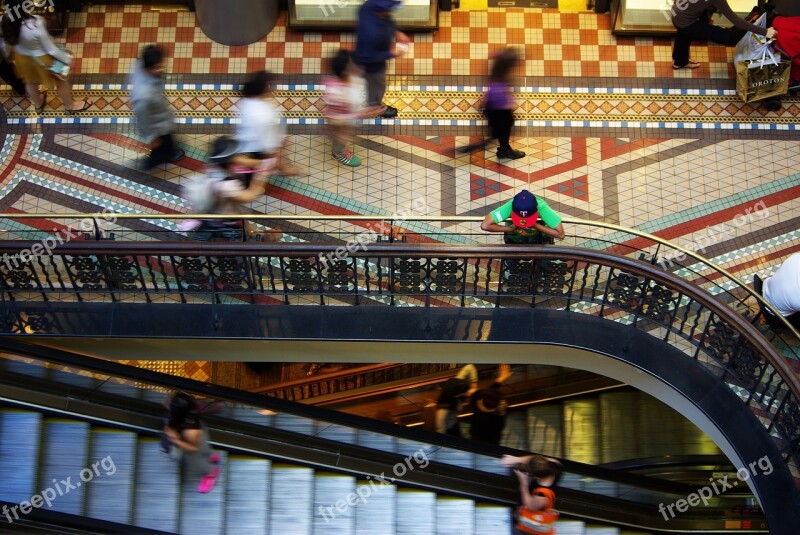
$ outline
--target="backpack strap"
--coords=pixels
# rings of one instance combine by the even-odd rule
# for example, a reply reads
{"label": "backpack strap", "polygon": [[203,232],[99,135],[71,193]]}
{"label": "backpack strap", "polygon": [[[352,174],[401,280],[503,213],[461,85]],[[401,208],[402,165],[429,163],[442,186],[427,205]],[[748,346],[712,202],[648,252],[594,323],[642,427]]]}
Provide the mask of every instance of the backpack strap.
{"label": "backpack strap", "polygon": [[553,509],[555,505],[555,494],[550,488],[544,487],[537,487],[532,494],[540,496],[545,498],[548,500],[548,504],[544,510],[547,511]]}

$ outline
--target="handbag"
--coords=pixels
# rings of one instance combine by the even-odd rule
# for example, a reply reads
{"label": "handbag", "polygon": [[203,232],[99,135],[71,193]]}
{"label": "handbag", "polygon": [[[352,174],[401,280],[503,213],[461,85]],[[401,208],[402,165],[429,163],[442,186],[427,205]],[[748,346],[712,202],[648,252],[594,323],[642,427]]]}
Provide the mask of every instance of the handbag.
{"label": "handbag", "polygon": [[[70,73],[70,64],[62,62],[61,60],[51,56],[52,62],[49,67],[37,57],[36,59],[38,63],[48,71],[50,75],[58,80],[65,81]],[[66,49],[62,45],[61,49],[64,53],[72,57]]]}
{"label": "handbag", "polygon": [[522,532],[535,535],[555,535],[555,523],[561,514],[553,508],[555,504],[555,494],[550,488],[540,487],[534,490],[533,494],[547,498],[548,503],[544,510],[532,511],[524,507],[519,507],[517,511],[517,522],[516,527]]}

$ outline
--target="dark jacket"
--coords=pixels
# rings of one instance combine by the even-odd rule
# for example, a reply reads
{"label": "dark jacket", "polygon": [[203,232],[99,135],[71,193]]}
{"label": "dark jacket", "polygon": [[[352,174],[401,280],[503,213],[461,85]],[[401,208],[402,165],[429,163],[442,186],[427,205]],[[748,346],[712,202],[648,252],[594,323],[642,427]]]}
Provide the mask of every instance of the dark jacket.
{"label": "dark jacket", "polygon": [[392,50],[392,44],[395,38],[396,31],[396,25],[393,19],[380,17],[374,12],[372,0],[367,0],[359,10],[355,56],[356,62],[364,67],[367,73],[376,72],[385,67],[386,61],[394,57]]}

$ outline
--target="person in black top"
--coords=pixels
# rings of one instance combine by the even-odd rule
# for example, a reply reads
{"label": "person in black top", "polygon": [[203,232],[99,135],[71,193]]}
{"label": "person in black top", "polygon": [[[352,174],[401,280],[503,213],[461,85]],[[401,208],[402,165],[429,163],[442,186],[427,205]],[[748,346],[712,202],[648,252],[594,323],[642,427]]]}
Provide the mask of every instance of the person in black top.
{"label": "person in black top", "polygon": [[169,442],[178,449],[182,463],[188,471],[193,475],[201,477],[197,492],[207,493],[213,490],[219,475],[219,467],[220,455],[213,452],[208,443],[209,437],[208,432],[200,417],[200,411],[197,401],[191,396],[182,392],[177,392],[168,399],[167,404],[169,411],[163,431],[164,435]]}
{"label": "person in black top", "polygon": [[500,390],[505,381],[511,376],[510,365],[504,364],[499,367],[498,377],[489,388],[476,390],[471,399],[471,406],[473,413],[470,429],[470,435],[473,440],[499,445],[506,422],[506,402],[502,397]]}
{"label": "person in black top", "polygon": [[441,391],[437,401],[436,428],[437,432],[460,437],[461,433],[458,421],[458,415],[462,408],[463,404],[477,389],[478,374],[474,365],[468,364],[463,367],[455,377],[449,379],[443,383]]}
{"label": "person in black top", "polygon": [[513,469],[519,483],[520,497],[520,505],[532,511],[537,511],[545,509],[550,501],[545,497],[533,494],[536,488],[543,487],[552,489],[556,487],[561,477],[563,468],[560,462],[556,459],[535,454],[529,456],[517,457],[505,454],[500,460],[502,465]]}

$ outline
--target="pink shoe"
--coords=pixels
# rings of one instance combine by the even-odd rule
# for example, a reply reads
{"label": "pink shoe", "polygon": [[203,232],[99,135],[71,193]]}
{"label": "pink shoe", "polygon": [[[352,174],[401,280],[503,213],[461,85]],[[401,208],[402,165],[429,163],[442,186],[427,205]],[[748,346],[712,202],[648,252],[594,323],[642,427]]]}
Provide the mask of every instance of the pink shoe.
{"label": "pink shoe", "polygon": [[219,463],[221,457],[220,456],[218,453],[213,453],[209,458],[209,462],[211,462],[213,464]]}
{"label": "pink shoe", "polygon": [[211,492],[215,485],[219,475],[219,468],[213,468],[211,472],[207,475],[203,476],[200,483],[198,487],[198,492],[205,494]]}

